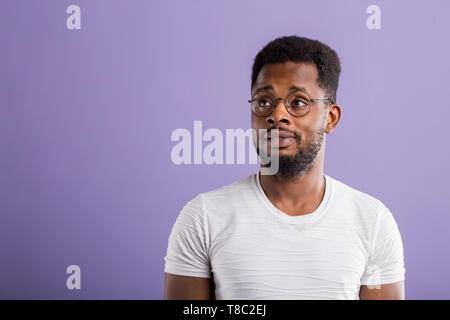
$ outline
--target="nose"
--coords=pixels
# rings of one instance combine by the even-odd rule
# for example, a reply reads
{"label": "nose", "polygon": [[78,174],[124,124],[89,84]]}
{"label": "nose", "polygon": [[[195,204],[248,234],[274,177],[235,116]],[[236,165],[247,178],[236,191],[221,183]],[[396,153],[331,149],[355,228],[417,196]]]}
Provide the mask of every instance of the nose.
{"label": "nose", "polygon": [[280,99],[276,103],[275,107],[272,113],[267,117],[266,121],[271,125],[278,123],[283,123],[288,124],[290,123],[289,118],[290,118],[290,114],[288,113],[285,105],[285,101]]}

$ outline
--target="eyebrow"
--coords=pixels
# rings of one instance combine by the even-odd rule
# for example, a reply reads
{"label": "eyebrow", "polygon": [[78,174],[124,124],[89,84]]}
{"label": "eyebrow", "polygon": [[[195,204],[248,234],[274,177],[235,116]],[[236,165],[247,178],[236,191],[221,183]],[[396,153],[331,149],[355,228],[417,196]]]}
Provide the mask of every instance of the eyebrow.
{"label": "eyebrow", "polygon": [[[260,92],[265,91],[273,91],[274,89],[272,85],[266,85],[266,86],[256,89],[254,94],[252,95],[255,95]],[[298,91],[308,92],[305,87],[300,87],[293,85],[289,88],[289,92],[293,92]]]}

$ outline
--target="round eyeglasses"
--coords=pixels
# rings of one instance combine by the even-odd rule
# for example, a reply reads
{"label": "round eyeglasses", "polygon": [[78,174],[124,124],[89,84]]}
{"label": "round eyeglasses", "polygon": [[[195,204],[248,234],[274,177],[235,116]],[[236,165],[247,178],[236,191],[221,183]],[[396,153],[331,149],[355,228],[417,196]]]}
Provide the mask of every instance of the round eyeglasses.
{"label": "round eyeglasses", "polygon": [[325,102],[334,103],[332,99],[312,99],[308,93],[304,91],[296,91],[288,95],[285,99],[281,98],[274,98],[274,96],[267,92],[262,92],[256,93],[252,99],[247,101],[251,104],[251,109],[254,114],[261,117],[269,116],[274,110],[276,106],[280,100],[284,102],[286,109],[288,113],[295,117],[301,117],[306,115],[310,110],[313,102]]}

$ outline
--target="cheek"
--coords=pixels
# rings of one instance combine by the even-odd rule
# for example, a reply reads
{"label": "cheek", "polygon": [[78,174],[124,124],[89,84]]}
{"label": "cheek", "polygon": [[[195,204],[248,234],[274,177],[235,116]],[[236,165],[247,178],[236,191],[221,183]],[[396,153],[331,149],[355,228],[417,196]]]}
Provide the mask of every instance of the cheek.
{"label": "cheek", "polygon": [[326,113],[321,112],[321,110],[313,112],[311,110],[310,114],[309,114],[303,118],[298,118],[295,124],[298,129],[305,137],[312,138],[316,136],[317,132],[321,131],[326,124]]}
{"label": "cheek", "polygon": [[319,127],[318,128],[317,123],[306,123],[306,122],[297,125],[296,132],[301,135],[301,139],[300,144],[301,147],[305,147],[311,143],[313,141],[315,141],[317,135],[316,132],[317,132]]}
{"label": "cheek", "polygon": [[251,125],[254,130],[263,129],[265,129],[266,128],[265,123],[265,118],[255,116],[252,112],[251,117]]}

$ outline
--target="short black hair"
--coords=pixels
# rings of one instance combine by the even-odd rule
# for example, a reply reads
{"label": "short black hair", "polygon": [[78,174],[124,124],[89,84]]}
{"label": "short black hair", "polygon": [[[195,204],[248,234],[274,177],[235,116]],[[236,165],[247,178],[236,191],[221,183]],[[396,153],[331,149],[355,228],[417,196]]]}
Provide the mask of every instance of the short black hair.
{"label": "short black hair", "polygon": [[335,51],[325,44],[319,41],[293,35],[278,38],[268,43],[259,51],[254,60],[251,79],[251,87],[252,89],[260,71],[265,64],[276,63],[290,61],[300,63],[314,63],[318,70],[318,77],[317,81],[318,85],[324,89],[328,98],[336,102],[336,94],[341,70],[339,57]]}

